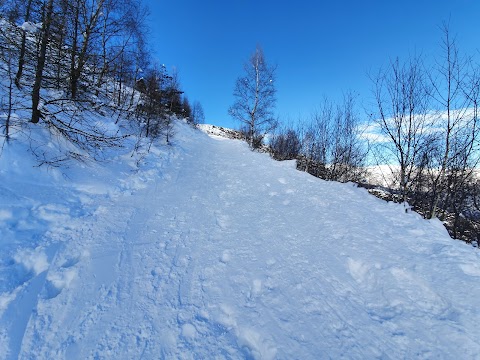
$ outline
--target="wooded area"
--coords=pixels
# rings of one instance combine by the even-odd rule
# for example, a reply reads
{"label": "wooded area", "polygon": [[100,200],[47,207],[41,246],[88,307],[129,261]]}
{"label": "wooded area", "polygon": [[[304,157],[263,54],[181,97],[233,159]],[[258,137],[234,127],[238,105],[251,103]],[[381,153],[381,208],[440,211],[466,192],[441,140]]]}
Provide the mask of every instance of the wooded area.
{"label": "wooded area", "polygon": [[[168,143],[171,133],[171,117],[176,116],[194,121],[202,121],[203,111],[200,104],[196,101],[194,117],[187,97],[183,95],[177,73],[169,73],[164,65],[158,65],[152,60],[148,48],[145,22],[148,11],[139,0],[8,0],[0,3],[1,7],[0,46],[2,61],[6,66],[2,69],[4,93],[9,94],[8,99],[2,99],[2,109],[8,116],[3,128],[8,142],[15,121],[23,123],[26,119],[11,118],[11,114],[30,113],[30,123],[45,125],[53,134],[74,143],[82,150],[94,152],[103,147],[120,145],[121,138],[89,123],[84,117],[84,111],[94,111],[116,118],[127,117],[129,131],[151,139],[163,136]],[[15,92],[22,94],[21,98],[12,96]]]}

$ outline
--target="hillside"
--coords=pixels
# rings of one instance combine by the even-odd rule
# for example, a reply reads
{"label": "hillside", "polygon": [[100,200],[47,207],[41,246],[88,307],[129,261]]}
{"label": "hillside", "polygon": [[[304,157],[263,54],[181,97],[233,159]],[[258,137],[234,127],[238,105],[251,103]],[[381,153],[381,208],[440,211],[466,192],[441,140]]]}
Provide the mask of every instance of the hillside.
{"label": "hillside", "polygon": [[177,122],[172,146],[153,146],[148,156],[140,159],[116,152],[107,163],[72,164],[70,168],[34,168],[18,143],[5,148],[0,159],[0,358],[71,359],[159,359],[215,358],[219,359],[420,358],[475,359],[480,353],[478,300],[480,296],[480,254],[467,244],[451,240],[440,222],[424,220],[415,213],[405,214],[402,206],[380,200],[351,184],[329,183],[296,170],[293,162],[274,162],[268,155],[251,152],[243,141],[210,136]]}

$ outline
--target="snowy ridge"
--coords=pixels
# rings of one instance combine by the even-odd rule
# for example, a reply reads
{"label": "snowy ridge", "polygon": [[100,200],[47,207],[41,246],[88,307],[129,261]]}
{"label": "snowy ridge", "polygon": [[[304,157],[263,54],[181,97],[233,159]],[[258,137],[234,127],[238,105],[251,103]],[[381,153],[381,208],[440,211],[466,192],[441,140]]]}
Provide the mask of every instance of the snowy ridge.
{"label": "snowy ridge", "polygon": [[210,135],[213,136],[228,138],[233,139],[244,139],[245,137],[239,131],[227,128],[217,126],[208,124],[197,124],[197,128]]}
{"label": "snowy ridge", "polygon": [[173,146],[154,147],[138,170],[128,153],[105,165],[77,166],[62,171],[29,170],[28,164],[12,164],[8,152],[0,158],[0,213],[2,248],[0,263],[0,358],[71,359],[137,358],[162,359],[214,358],[223,359],[423,358],[476,359],[480,353],[478,299],[480,295],[480,254],[464,243],[451,240],[440,221],[426,221],[414,213],[405,214],[403,206],[384,202],[353,185],[326,182],[296,170],[293,162],[275,162],[265,154],[251,152],[244,142],[208,136],[178,122]]}

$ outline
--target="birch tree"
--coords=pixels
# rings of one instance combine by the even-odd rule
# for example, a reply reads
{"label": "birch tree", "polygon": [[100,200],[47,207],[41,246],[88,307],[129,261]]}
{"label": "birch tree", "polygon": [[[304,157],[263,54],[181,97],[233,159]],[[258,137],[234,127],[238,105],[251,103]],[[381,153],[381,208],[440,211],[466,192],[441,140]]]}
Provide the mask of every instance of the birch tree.
{"label": "birch tree", "polygon": [[375,86],[375,99],[377,110],[376,121],[384,135],[389,139],[384,148],[399,167],[399,173],[397,177],[403,201],[407,201],[415,175],[415,170],[420,156],[424,153],[423,149],[426,144],[427,135],[431,129],[430,117],[428,116],[429,100],[426,84],[426,76],[419,58],[413,58],[403,63],[397,59],[391,63],[388,69],[381,71],[374,80]]}
{"label": "birch tree", "polygon": [[449,167],[455,163],[457,157],[462,153],[464,148],[469,146],[469,141],[464,141],[471,136],[465,137],[465,128],[476,127],[476,117],[469,116],[469,110],[473,104],[473,93],[477,87],[477,82],[468,82],[468,67],[470,63],[468,59],[461,56],[458,49],[455,38],[451,36],[448,25],[444,24],[442,28],[443,38],[442,44],[443,56],[437,63],[435,75],[430,77],[433,89],[432,96],[438,108],[440,127],[442,131],[440,145],[441,156],[438,160],[437,170],[432,182],[432,199],[429,211],[429,218],[436,217],[441,200],[447,188],[447,178]]}
{"label": "birch tree", "polygon": [[258,45],[255,51],[248,62],[244,64],[244,75],[238,78],[236,82],[233,94],[235,98],[235,102],[229,109],[229,114],[238,121],[245,130],[247,139],[251,148],[256,147],[256,142],[261,143],[263,138],[268,131],[272,130],[276,123],[273,111],[276,103],[275,74],[276,67],[267,64],[263,51]]}
{"label": "birch tree", "polygon": [[205,121],[205,117],[203,108],[200,102],[199,101],[195,101],[193,104],[192,113],[192,121],[195,125],[199,124],[203,124]]}

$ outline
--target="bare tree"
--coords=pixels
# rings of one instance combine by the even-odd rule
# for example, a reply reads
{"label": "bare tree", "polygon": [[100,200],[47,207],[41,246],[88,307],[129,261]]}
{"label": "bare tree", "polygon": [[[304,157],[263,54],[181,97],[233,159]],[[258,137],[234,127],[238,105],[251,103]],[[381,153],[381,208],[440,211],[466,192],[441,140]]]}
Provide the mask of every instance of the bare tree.
{"label": "bare tree", "polygon": [[476,138],[477,118],[475,109],[474,116],[470,113],[472,107],[476,108],[478,96],[478,76],[472,81],[469,73],[470,59],[460,55],[455,38],[451,36],[448,24],[444,23],[442,27],[443,36],[442,43],[443,56],[437,63],[434,75],[430,76],[432,87],[432,98],[437,108],[438,117],[439,139],[438,143],[439,149],[439,156],[436,162],[436,170],[432,177],[431,192],[431,200],[428,218],[437,217],[438,209],[448,190],[448,177],[451,168],[456,169],[460,158],[464,157],[466,153],[473,154],[469,149]]}
{"label": "bare tree", "polygon": [[74,37],[72,45],[72,51],[70,73],[70,90],[72,98],[76,98],[78,89],[78,83],[85,65],[87,64],[89,53],[89,47],[96,29],[99,19],[102,15],[103,7],[105,0],[99,0],[88,2],[84,0],[77,0],[75,6],[75,13],[76,17],[74,20]]}
{"label": "bare tree", "polygon": [[203,108],[200,102],[199,101],[195,101],[193,105],[192,112],[192,122],[195,124],[201,124],[205,122],[205,117]]}
{"label": "bare tree", "polygon": [[278,127],[272,137],[270,142],[270,146],[273,158],[277,160],[287,160],[296,159],[300,152],[302,146],[298,131],[296,131],[293,127],[287,126],[282,127]]}
{"label": "bare tree", "polygon": [[267,132],[271,130],[275,125],[276,121],[272,114],[276,103],[275,74],[276,67],[268,65],[265,59],[263,51],[258,45],[255,51],[248,62],[244,64],[244,68],[245,74],[237,79],[234,90],[235,103],[229,109],[229,114],[235,119],[239,121],[241,125],[246,131],[247,139],[251,147],[254,148],[255,140],[261,141]]}
{"label": "bare tree", "polygon": [[431,129],[431,118],[428,113],[429,105],[428,90],[426,84],[426,75],[423,69],[421,61],[417,56],[403,63],[397,59],[391,62],[388,69],[380,72],[373,80],[375,86],[374,91],[377,110],[375,120],[383,133],[390,141],[384,148],[390,155],[390,159],[395,161],[400,169],[397,178],[400,189],[402,200],[406,202],[411,189],[420,155],[426,153],[422,151],[426,143],[427,135]]}
{"label": "bare tree", "polygon": [[319,108],[314,111],[311,124],[307,133],[307,139],[308,149],[306,153],[309,158],[316,162],[320,163],[325,167],[329,161],[329,154],[332,143],[331,133],[332,121],[334,114],[334,105],[330,100],[325,97],[322,102]]}
{"label": "bare tree", "polygon": [[1,53],[0,59],[6,66],[1,70],[0,74],[6,78],[5,85],[6,83],[6,88],[4,91],[3,86],[0,89],[7,93],[6,102],[2,96],[0,99],[0,109],[5,115],[5,119],[4,132],[6,141],[9,141],[11,134],[10,130],[12,123],[13,101],[14,70],[14,53],[15,55],[14,45],[9,42],[11,41],[5,41],[7,37],[7,33],[0,31],[0,55]]}
{"label": "bare tree", "polygon": [[480,73],[477,65],[473,63],[472,58],[460,54],[456,40],[451,34],[447,24],[442,25],[442,54],[428,71],[416,57],[402,64],[397,60],[391,63],[388,71],[380,71],[378,76],[374,79],[377,111],[374,117],[388,141],[383,148],[387,161],[395,160],[400,170],[395,173],[403,202],[407,200],[427,218],[440,217],[453,237],[462,239],[468,242],[478,241],[478,232],[480,228],[478,206],[478,181],[475,173],[480,163],[480,126],[478,114],[480,95]]}
{"label": "bare tree", "polygon": [[361,137],[361,129],[359,119],[355,107],[355,95],[351,92],[347,92],[342,103],[337,105],[325,98],[313,114],[309,124],[300,126],[301,150],[302,156],[299,160],[298,168],[308,172],[313,175],[324,179],[343,182],[352,181],[358,182],[363,180],[364,171],[363,167],[368,149]]}
{"label": "bare tree", "polygon": [[40,102],[40,93],[42,85],[43,73],[45,66],[47,54],[47,46],[49,42],[50,32],[50,27],[52,22],[53,14],[53,10],[54,0],[48,0],[45,9],[44,20],[42,24],[41,33],[41,39],[40,48],[37,60],[34,84],[32,94],[32,108],[31,123],[38,123],[41,116],[41,112],[39,108]]}
{"label": "bare tree", "polygon": [[[20,53],[18,63],[18,67],[15,79],[15,83],[17,87],[20,87],[20,81],[22,77],[25,62],[26,50],[26,46],[27,30],[22,28],[22,35],[20,47]],[[25,5],[25,22],[30,22],[31,18],[32,9],[34,1],[32,0],[28,0]]]}
{"label": "bare tree", "polygon": [[365,159],[368,151],[361,137],[360,123],[358,115],[356,111],[355,96],[352,92],[347,92],[344,96],[343,103],[338,106],[332,123],[327,129],[328,136],[330,139],[328,157],[328,179],[342,182],[353,181],[358,182],[363,180]]}

